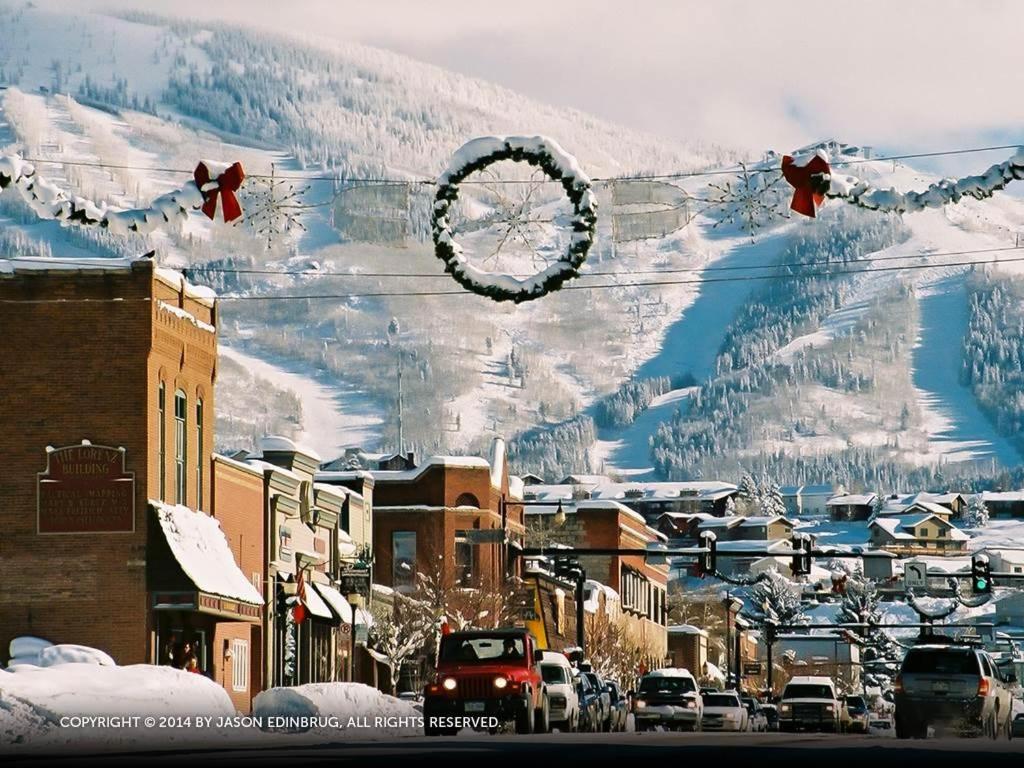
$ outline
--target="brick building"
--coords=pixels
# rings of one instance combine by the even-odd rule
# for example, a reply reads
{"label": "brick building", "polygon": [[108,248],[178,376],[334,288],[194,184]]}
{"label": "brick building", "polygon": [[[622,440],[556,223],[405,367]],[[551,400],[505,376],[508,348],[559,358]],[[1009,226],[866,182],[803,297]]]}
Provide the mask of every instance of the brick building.
{"label": "brick building", "polygon": [[[5,366],[1,375],[0,421],[5,427],[4,471],[0,475],[0,572],[0,653],[15,635],[33,634],[55,642],[81,643],[108,651],[119,664],[168,662],[178,639],[195,640],[202,671],[225,683],[240,706],[251,694],[252,679],[244,680],[245,690],[234,690],[247,669],[236,661],[243,647],[234,641],[248,639],[250,664],[258,655],[261,596],[236,563],[254,563],[257,543],[233,536],[241,524],[223,508],[224,529],[205,513],[213,509],[212,457],[217,310],[212,295],[146,259],[5,261],[0,269],[0,321],[3,357],[18,364]],[[220,563],[219,575],[202,566],[204,553],[207,563]]]}
{"label": "brick building", "polygon": [[[551,543],[599,549],[645,549],[665,541],[665,536],[649,526],[638,512],[616,501],[578,500],[555,506],[528,506],[526,515],[533,543],[540,546],[546,539]],[[622,614],[632,636],[646,647],[651,660],[663,660],[667,651],[667,590],[668,568],[642,555],[587,555],[580,558],[588,577],[608,586],[619,596]],[[555,523],[560,508],[564,513],[566,522],[561,525]]]}
{"label": "brick building", "polygon": [[440,569],[457,584],[490,586],[503,582],[503,571],[511,564],[504,562],[504,538],[521,539],[523,532],[522,507],[508,504],[511,497],[504,442],[498,438],[494,445],[490,461],[476,457],[432,457],[414,469],[373,471],[373,526],[375,581],[403,592],[414,589],[416,572],[431,573]]}

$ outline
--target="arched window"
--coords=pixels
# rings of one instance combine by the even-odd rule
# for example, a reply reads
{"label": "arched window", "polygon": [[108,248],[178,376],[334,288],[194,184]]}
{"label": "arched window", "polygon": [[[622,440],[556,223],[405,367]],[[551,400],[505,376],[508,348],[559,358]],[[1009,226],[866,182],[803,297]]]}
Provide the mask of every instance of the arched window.
{"label": "arched window", "polygon": [[478,499],[474,494],[468,493],[463,493],[457,497],[455,507],[463,506],[479,508],[480,506]]}
{"label": "arched window", "polygon": [[203,400],[198,396],[196,404],[197,451],[196,452],[196,510],[202,510],[203,506],[204,455],[203,451],[204,443],[204,425]]}
{"label": "arched window", "polygon": [[158,459],[159,481],[159,497],[161,501],[166,501],[166,428],[165,385],[161,380],[158,389]]}
{"label": "arched window", "polygon": [[186,489],[187,485],[186,472],[187,450],[187,433],[186,429],[187,417],[187,397],[184,391],[176,389],[174,407],[175,425],[175,499],[178,504],[187,505]]}

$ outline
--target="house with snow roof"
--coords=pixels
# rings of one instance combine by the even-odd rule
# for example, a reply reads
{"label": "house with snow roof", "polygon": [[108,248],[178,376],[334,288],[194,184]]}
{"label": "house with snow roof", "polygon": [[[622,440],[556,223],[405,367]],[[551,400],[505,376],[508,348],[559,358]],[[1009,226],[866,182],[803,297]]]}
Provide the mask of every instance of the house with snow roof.
{"label": "house with snow roof", "polygon": [[543,484],[526,485],[523,497],[529,500],[569,500],[574,499],[613,500],[623,504],[640,513],[650,524],[655,525],[659,517],[666,512],[672,512],[692,514],[705,513],[721,517],[729,513],[730,501],[738,494],[738,489],[734,484],[717,481],[669,482],[617,482],[603,475],[569,475],[562,483],[553,485]]}
{"label": "house with snow roof", "polygon": [[970,537],[952,524],[949,520],[949,514],[922,513],[903,516],[878,516],[869,525],[870,541],[873,546],[902,556],[917,555],[954,556],[966,554]]}
{"label": "house with snow roof", "polygon": [[874,492],[864,494],[842,494],[829,499],[826,505],[832,520],[866,520],[871,516],[878,497]]}
{"label": "house with snow roof", "polygon": [[735,516],[723,518],[708,518],[697,525],[697,535],[705,531],[713,531],[719,541],[745,540],[768,541],[773,541],[791,538],[794,525],[793,521],[783,516]]}
{"label": "house with snow roof", "polygon": [[780,492],[786,507],[786,514],[794,516],[823,516],[829,514],[827,502],[836,496],[844,493],[842,486],[838,486],[831,484],[817,484],[815,485],[790,485],[780,487]]}
{"label": "house with snow roof", "polygon": [[1024,490],[1009,491],[983,492],[982,499],[992,518],[1001,519],[1011,519],[1024,518]]}

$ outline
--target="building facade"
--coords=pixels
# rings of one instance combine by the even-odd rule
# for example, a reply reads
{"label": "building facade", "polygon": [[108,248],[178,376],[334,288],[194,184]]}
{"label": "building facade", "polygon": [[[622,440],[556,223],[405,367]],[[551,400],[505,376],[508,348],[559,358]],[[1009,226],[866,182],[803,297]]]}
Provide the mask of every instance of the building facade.
{"label": "building facade", "polygon": [[[236,640],[248,639],[250,663],[258,651],[259,639],[251,630],[259,625],[263,599],[237,563],[254,555],[231,539],[212,516],[212,459],[217,310],[212,294],[143,259],[96,259],[25,264],[13,260],[0,275],[0,321],[4,359],[19,361],[3,370],[0,421],[8,430],[4,471],[0,476],[0,521],[5,532],[0,557],[0,648],[6,649],[12,637],[31,633],[56,643],[77,643],[104,649],[120,664],[178,662],[184,640],[193,644],[202,673],[229,684],[229,692],[240,705],[251,695],[252,674],[228,674],[225,665],[234,665]],[[204,546],[218,573],[201,567]]]}

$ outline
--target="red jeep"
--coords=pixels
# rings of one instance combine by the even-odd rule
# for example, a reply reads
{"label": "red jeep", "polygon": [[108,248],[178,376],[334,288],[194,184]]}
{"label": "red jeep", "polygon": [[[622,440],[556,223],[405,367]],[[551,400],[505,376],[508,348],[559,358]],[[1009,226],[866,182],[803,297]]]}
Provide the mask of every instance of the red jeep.
{"label": "red jeep", "polygon": [[514,723],[517,733],[547,732],[549,728],[549,701],[538,665],[542,654],[533,637],[526,629],[498,629],[457,632],[442,636],[435,679],[425,687],[423,711],[426,736],[455,734],[464,718],[491,717],[503,724]]}

